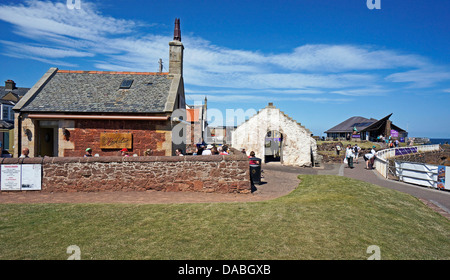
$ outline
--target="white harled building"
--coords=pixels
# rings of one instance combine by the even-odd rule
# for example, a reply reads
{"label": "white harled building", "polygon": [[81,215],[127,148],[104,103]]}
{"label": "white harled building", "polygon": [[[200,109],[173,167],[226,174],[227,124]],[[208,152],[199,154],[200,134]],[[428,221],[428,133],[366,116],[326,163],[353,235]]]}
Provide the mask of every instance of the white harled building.
{"label": "white harled building", "polygon": [[263,162],[280,161],[283,165],[302,166],[315,166],[319,161],[317,153],[317,146],[316,141],[309,130],[277,108],[271,102],[269,105],[259,111],[259,112],[237,127],[233,133],[232,140],[232,146],[237,149],[245,149],[248,156],[251,151],[254,151],[257,158],[261,158]]}

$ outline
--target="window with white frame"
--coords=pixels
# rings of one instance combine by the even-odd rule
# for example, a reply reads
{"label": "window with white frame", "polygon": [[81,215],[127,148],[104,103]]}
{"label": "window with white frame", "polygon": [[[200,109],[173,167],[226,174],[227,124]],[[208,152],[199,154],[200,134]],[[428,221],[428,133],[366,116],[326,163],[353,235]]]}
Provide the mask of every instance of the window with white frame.
{"label": "window with white frame", "polygon": [[8,105],[2,104],[2,120],[9,121],[14,119],[12,108],[13,107]]}

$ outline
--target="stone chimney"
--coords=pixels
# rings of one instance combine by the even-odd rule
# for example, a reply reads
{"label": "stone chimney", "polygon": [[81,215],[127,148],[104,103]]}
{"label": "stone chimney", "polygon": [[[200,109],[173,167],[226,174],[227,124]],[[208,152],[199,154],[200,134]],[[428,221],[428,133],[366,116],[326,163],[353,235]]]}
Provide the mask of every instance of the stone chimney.
{"label": "stone chimney", "polygon": [[183,75],[183,53],[184,47],[182,43],[181,42],[181,38],[180,19],[175,19],[175,21],[174,36],[173,41],[169,42],[169,74],[178,74]]}
{"label": "stone chimney", "polygon": [[12,80],[9,80],[5,81],[5,90],[11,90],[16,89],[16,85],[14,81]]}

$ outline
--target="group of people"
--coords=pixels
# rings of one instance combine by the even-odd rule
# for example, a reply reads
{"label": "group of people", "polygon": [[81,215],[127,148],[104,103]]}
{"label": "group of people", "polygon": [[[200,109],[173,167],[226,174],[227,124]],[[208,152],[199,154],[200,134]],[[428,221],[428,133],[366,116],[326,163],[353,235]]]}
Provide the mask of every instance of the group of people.
{"label": "group of people", "polygon": [[[358,157],[361,150],[361,148],[355,144],[353,148],[351,145],[352,144],[348,144],[346,149],[344,163],[347,163],[349,168],[353,169],[354,168],[353,163],[358,163]],[[366,166],[365,169],[372,169],[373,167],[374,160],[376,156],[377,153],[375,149],[377,147],[373,145],[370,153],[366,153],[363,157],[365,161]]]}
{"label": "group of people", "polygon": [[[194,155],[229,155],[229,149],[227,145],[225,145],[217,147],[214,145],[209,144],[207,145],[199,145],[199,146],[193,154]],[[175,154],[178,156],[184,156],[183,151],[180,149],[176,149]]]}
{"label": "group of people", "polygon": [[[84,157],[93,157],[92,152],[93,152],[91,148],[86,148],[85,152]],[[127,148],[122,148],[124,149],[120,150],[120,155],[126,157],[130,156],[128,155],[129,152]],[[97,156],[98,156],[98,154],[94,155]]]}
{"label": "group of people", "polygon": [[400,143],[398,139],[393,140],[392,136],[390,136],[386,137],[382,134],[377,137],[377,142],[381,142],[390,148],[392,148],[399,147]]}
{"label": "group of people", "polygon": [[[201,145],[196,151],[193,155],[228,155],[229,153],[227,144],[220,147],[218,147],[211,145],[206,145],[208,146]],[[129,156],[129,152],[127,148],[123,148],[120,152],[121,156],[127,157]],[[92,149],[88,147],[85,151],[84,157],[92,157]],[[184,156],[182,149],[178,148],[175,151],[176,156]],[[149,151],[146,151],[146,155],[151,155],[151,152],[147,153]]]}

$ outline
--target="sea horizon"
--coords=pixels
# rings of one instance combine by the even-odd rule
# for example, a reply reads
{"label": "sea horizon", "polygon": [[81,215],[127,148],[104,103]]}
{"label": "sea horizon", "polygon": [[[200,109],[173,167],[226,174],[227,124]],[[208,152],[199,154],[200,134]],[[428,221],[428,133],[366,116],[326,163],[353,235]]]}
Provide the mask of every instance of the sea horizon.
{"label": "sea horizon", "polygon": [[450,143],[450,138],[429,138],[430,140],[429,144],[446,144]]}

